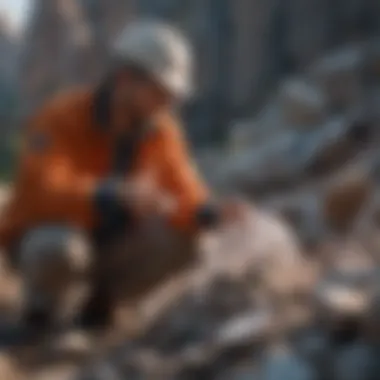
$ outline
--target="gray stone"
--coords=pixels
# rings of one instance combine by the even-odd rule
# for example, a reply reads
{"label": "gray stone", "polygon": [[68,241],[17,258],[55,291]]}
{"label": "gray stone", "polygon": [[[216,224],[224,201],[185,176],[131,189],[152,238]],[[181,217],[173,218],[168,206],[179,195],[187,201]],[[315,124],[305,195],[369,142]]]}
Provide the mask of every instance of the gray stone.
{"label": "gray stone", "polygon": [[326,234],[325,228],[320,211],[320,198],[317,190],[311,190],[307,189],[296,192],[292,191],[290,193],[284,194],[276,195],[265,202],[265,206],[269,209],[277,211],[295,230],[301,241],[306,248],[311,248],[323,239]]}
{"label": "gray stone", "polygon": [[321,125],[319,129],[300,138],[299,142],[300,156],[305,163],[305,170],[308,174],[315,175],[325,174],[335,169],[345,163],[352,153],[351,147],[347,141],[346,136],[348,128],[348,123],[346,117],[342,116],[336,116],[329,119],[325,124]]}
{"label": "gray stone", "polygon": [[305,329],[307,331],[301,331],[299,335],[293,343],[295,349],[297,353],[310,363],[311,363],[318,368],[323,362],[325,360],[331,349],[329,337],[325,330],[315,327],[309,327]]}
{"label": "gray stone", "polygon": [[375,78],[378,82],[380,79],[380,40],[379,38],[375,38],[374,40],[369,42],[366,47],[366,75],[370,78]]}
{"label": "gray stone", "polygon": [[258,374],[257,373],[257,369],[253,363],[252,366],[246,365],[248,364],[244,364],[240,366],[235,366],[238,368],[235,368],[224,371],[221,375],[217,376],[216,380],[259,380],[260,378]]}
{"label": "gray stone", "polygon": [[296,128],[301,130],[313,128],[320,125],[324,120],[326,116],[326,101],[323,93],[317,86],[300,79],[288,79],[282,86],[280,90],[280,99],[282,111],[285,123]]}
{"label": "gray stone", "polygon": [[284,379],[301,380],[312,380],[316,379],[315,374],[307,362],[302,360],[302,359],[291,352],[277,350],[273,352],[269,352],[267,356],[264,360],[262,366],[261,379],[266,380],[280,380]]}
{"label": "gray stone", "polygon": [[361,46],[349,46],[332,53],[319,61],[313,65],[310,72],[311,76],[315,82],[320,84],[327,97],[329,106],[335,110],[344,110],[357,104],[363,96],[362,87],[364,60],[365,56]]}
{"label": "gray stone", "polygon": [[304,163],[300,158],[297,149],[298,137],[297,133],[289,132],[284,132],[269,142],[253,150],[247,149],[238,154],[232,155],[227,159],[216,175],[218,179],[218,185],[222,187],[233,187],[243,192],[248,195],[252,195],[256,192],[261,192],[275,189],[290,183],[301,175]]}
{"label": "gray stone", "polygon": [[327,185],[323,195],[322,211],[324,219],[327,225],[335,231],[347,231],[353,228],[358,217],[373,194],[374,184],[369,172],[367,165],[356,165],[349,166],[330,181]]}
{"label": "gray stone", "polygon": [[273,312],[259,309],[250,313],[246,313],[228,321],[221,326],[216,333],[214,338],[218,346],[228,347],[229,346],[242,346],[253,343],[266,337],[274,326],[274,317]]}
{"label": "gray stone", "polygon": [[379,359],[372,356],[371,348],[364,344],[359,343],[345,347],[338,353],[334,362],[334,366],[333,366],[335,378],[338,380],[365,380],[370,379],[371,372],[374,361]]}
{"label": "gray stone", "polygon": [[378,272],[374,264],[372,259],[364,249],[359,245],[352,242],[346,242],[346,243],[331,247],[328,261],[324,264],[327,269],[314,290],[313,294],[316,305],[316,312],[320,319],[326,321],[328,326],[333,327],[338,323],[348,317],[354,320],[363,321],[371,306],[373,297],[377,284]]}
{"label": "gray stone", "polygon": [[[88,370],[84,370],[83,374],[78,376],[77,380],[122,380],[124,377],[119,371],[113,363],[105,362],[104,361],[90,367]],[[138,377],[131,376],[130,379],[137,380],[140,378]]]}

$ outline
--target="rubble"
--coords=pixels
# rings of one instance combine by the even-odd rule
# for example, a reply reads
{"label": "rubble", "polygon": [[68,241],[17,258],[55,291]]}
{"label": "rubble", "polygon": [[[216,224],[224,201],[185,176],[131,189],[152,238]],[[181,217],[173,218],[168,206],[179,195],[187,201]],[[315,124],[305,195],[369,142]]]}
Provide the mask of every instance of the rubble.
{"label": "rubble", "polygon": [[329,107],[334,110],[346,110],[350,107],[354,106],[362,97],[363,85],[363,71],[365,58],[363,46],[348,46],[327,56],[312,66],[310,70],[312,79],[321,86],[327,97]]}
{"label": "rubble", "polygon": [[299,79],[291,79],[286,81],[280,91],[280,95],[282,111],[284,116],[284,120],[288,125],[293,126],[301,131],[308,128],[312,129],[321,124],[326,116],[326,103],[323,92],[316,86],[308,83]]}
{"label": "rubble", "polygon": [[368,200],[370,199],[374,187],[372,179],[366,172],[364,168],[350,168],[336,177],[328,188],[324,197],[323,212],[326,222],[330,227],[336,230],[343,230],[350,227],[356,219]]}

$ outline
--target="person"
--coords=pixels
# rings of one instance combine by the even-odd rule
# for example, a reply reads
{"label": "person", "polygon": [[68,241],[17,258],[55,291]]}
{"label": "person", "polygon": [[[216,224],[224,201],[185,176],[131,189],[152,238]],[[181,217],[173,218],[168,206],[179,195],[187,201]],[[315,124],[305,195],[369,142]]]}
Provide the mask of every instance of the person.
{"label": "person", "polygon": [[[113,47],[112,67],[101,83],[93,88],[80,88],[53,96],[31,119],[26,130],[20,165],[12,197],[1,220],[0,231],[0,245],[14,254],[21,269],[24,285],[23,322],[28,325],[47,325],[63,317],[62,301],[75,294],[79,306],[88,298],[89,315],[95,318],[94,306],[110,297],[109,279],[121,279],[114,287],[137,294],[143,278],[158,279],[162,274],[158,268],[163,265],[162,255],[167,251],[169,243],[177,250],[172,256],[166,256],[165,265],[181,266],[188,242],[201,230],[237,218],[237,204],[215,201],[200,177],[189,154],[185,136],[173,111],[174,105],[187,99],[192,94],[192,53],[187,39],[172,26],[156,21],[140,21],[126,27]],[[97,284],[92,291],[97,296],[89,297],[87,288],[89,272],[97,274]],[[113,256],[110,252],[112,246],[126,253]],[[174,245],[173,235],[183,245]],[[70,308],[72,314],[76,312],[75,301]],[[79,297],[78,288],[83,289],[83,298]],[[101,275],[109,268],[107,276]]]}

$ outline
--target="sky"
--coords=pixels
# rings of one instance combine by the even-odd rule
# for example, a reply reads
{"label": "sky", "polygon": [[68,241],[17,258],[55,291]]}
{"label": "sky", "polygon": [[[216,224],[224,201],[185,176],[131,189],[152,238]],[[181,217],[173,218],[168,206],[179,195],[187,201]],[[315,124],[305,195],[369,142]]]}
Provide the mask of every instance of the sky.
{"label": "sky", "polygon": [[9,18],[13,25],[18,29],[22,28],[29,8],[30,0],[0,0],[0,13],[5,13]]}

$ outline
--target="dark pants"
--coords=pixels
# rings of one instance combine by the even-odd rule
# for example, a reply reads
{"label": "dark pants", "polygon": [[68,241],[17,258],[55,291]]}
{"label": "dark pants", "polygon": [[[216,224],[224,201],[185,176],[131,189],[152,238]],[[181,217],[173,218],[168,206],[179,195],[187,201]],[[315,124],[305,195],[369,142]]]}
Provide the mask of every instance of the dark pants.
{"label": "dark pants", "polygon": [[71,323],[80,313],[82,322],[89,324],[96,324],[109,319],[116,305],[129,304],[137,304],[141,298],[165,279],[187,267],[195,260],[194,241],[174,231],[163,223],[156,221],[149,221],[132,233],[115,239],[101,248],[94,246],[93,241],[81,232],[62,226],[39,226],[25,235],[19,246],[20,264],[24,286],[24,305],[26,309],[43,306],[50,310],[54,321],[58,323]]}

